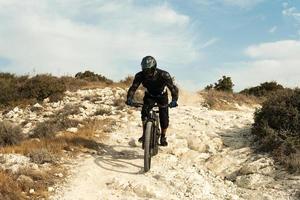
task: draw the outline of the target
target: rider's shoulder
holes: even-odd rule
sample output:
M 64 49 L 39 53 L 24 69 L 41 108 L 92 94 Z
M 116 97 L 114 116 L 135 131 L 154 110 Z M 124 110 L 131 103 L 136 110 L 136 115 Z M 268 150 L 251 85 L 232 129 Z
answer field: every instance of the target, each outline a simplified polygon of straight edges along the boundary
M 162 77 L 166 79 L 167 79 L 171 78 L 170 74 L 168 74 L 170 73 L 164 70 L 158 69 L 157 70 L 158 72 L 161 76 Z
M 135 74 L 135 78 L 142 78 L 143 76 L 143 74 L 141 70 L 140 72 L 139 72 Z

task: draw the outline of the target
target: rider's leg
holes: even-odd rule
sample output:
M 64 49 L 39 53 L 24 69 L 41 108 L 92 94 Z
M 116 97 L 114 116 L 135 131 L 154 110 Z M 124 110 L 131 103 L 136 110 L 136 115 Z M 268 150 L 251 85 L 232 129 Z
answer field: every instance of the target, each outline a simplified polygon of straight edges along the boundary
M 166 134 L 169 124 L 169 108 L 167 107 L 163 108 L 160 108 L 159 110 L 159 114 L 161 129 L 161 135 L 160 142 L 162 146 L 167 146 L 168 144 L 166 138 Z M 164 95 L 162 99 L 161 98 L 159 103 L 163 105 L 167 105 L 168 103 L 168 98 L 167 94 L 165 95 Z
M 162 129 L 161 134 L 162 137 L 165 137 L 167 132 L 167 128 L 163 128 L 165 129 Z

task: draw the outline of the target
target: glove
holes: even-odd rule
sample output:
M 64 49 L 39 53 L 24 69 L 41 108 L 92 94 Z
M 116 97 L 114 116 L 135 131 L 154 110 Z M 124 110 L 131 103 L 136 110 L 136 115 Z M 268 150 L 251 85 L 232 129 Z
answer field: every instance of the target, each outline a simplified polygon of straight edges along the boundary
M 170 108 L 173 108 L 178 106 L 178 105 L 176 100 L 172 100 L 169 105 Z
M 125 104 L 130 106 L 133 105 L 133 99 L 130 98 L 129 97 L 125 103 L 127 103 Z

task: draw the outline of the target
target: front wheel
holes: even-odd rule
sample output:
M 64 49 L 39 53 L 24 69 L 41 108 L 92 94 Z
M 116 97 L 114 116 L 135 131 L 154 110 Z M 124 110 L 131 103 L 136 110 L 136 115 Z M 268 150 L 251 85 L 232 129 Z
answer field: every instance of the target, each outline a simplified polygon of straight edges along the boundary
M 151 140 L 150 142 L 152 130 L 153 124 L 154 123 L 150 121 L 148 122 L 147 122 L 145 131 L 144 140 L 144 172 L 146 172 L 150 170 L 151 162 Z

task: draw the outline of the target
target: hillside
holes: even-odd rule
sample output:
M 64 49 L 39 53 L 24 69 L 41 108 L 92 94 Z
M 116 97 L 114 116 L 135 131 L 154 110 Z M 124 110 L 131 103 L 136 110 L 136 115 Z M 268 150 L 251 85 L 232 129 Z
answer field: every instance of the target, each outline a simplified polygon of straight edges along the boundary
M 239 105 L 239 110 L 231 111 L 222 111 L 210 110 L 203 106 L 203 98 L 198 94 L 182 92 L 179 107 L 170 111 L 171 126 L 168 135 L 169 146 L 160 148 L 159 153 L 153 160 L 153 165 L 149 173 L 143 174 L 143 151 L 137 141 L 141 131 L 140 115 L 138 110 L 126 107 L 124 103 L 125 89 L 114 87 L 108 87 L 101 89 L 79 90 L 75 92 L 66 92 L 62 101 L 51 103 L 46 100 L 41 104 L 36 104 L 23 109 L 17 107 L 0 115 L 2 120 L 7 120 L 20 125 L 24 134 L 33 135 L 39 123 L 48 123 L 59 116 L 77 121 L 77 124 L 65 123 L 63 127 L 50 142 L 57 144 L 57 140 L 67 142 L 54 147 L 62 149 L 62 155 L 56 153 L 48 142 L 46 146 L 48 153 L 58 156 L 59 160 L 54 162 L 43 157 L 44 161 L 39 163 L 22 148 L 12 147 L 1 148 L 1 168 L 13 171 L 13 178 L 23 179 L 37 183 L 38 179 L 30 173 L 24 173 L 24 169 L 42 173 L 46 171 L 48 176 L 44 178 L 43 187 L 39 188 L 34 184 L 25 189 L 25 198 L 34 199 L 48 198 L 53 200 L 58 199 L 150 199 L 227 199 L 299 199 L 300 176 L 289 174 L 267 154 L 255 153 L 256 147 L 251 145 L 253 140 L 250 130 L 253 119 L 254 108 Z M 44 143 L 44 138 L 29 140 L 34 143 Z M 72 139 L 65 141 L 65 136 Z

